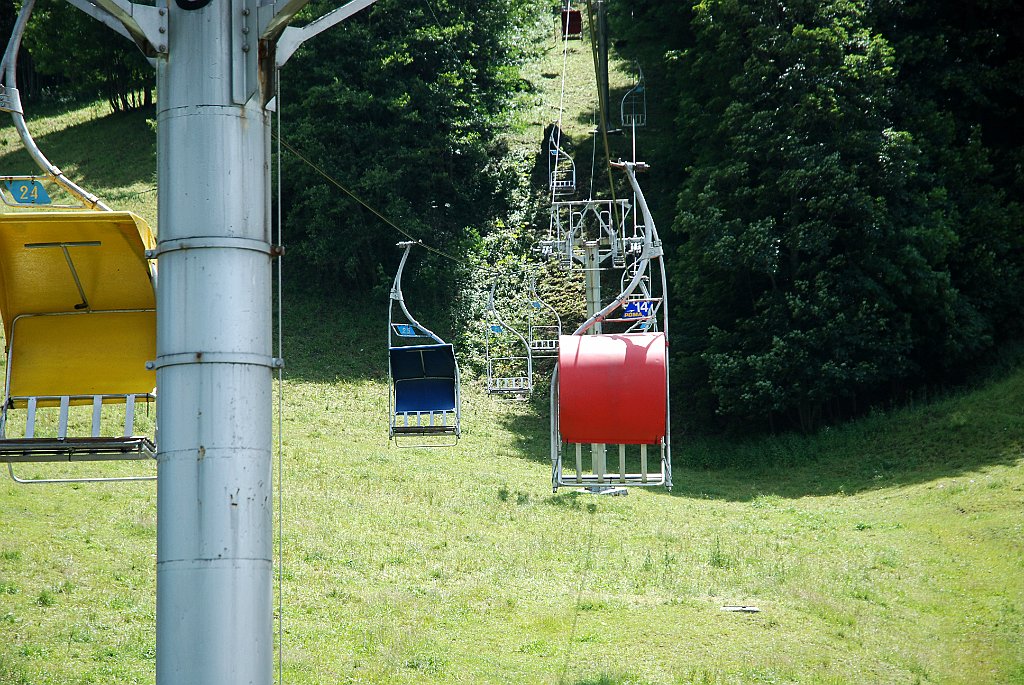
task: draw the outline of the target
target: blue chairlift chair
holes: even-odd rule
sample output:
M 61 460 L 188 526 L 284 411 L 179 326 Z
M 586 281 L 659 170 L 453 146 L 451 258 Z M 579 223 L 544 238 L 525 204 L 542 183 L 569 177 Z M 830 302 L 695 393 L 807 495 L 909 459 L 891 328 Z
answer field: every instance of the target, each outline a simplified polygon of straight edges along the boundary
M 389 312 L 389 436 L 398 447 L 435 447 L 455 445 L 461 437 L 459 371 L 453 347 L 417 321 L 407 310 L 401 288 L 401 279 L 413 242 L 398 243 L 404 250 L 392 289 Z M 408 438 L 413 441 L 404 443 L 400 438 Z M 432 341 L 425 344 L 417 344 L 424 340 Z

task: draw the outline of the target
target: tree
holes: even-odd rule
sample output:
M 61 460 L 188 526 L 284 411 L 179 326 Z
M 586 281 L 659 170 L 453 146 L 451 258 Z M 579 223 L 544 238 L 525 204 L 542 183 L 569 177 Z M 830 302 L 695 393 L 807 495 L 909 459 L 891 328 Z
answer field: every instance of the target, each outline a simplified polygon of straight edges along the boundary
M 53 86 L 63 98 L 87 98 L 104 97 L 115 112 L 153 105 L 152 95 L 155 84 L 155 73 L 138 48 L 130 41 L 116 34 L 112 30 L 65 2 L 57 2 L 35 7 L 24 40 L 24 45 L 31 53 L 37 72 L 54 78 Z
M 950 282 L 964 297 L 964 319 L 973 331 L 961 344 L 946 349 L 926 346 L 921 357 L 930 361 L 931 376 L 945 375 L 1002 340 L 1021 335 L 1024 310 L 1024 233 L 1020 230 L 1024 217 L 1024 132 L 1018 124 L 1024 112 L 1024 54 L 1019 47 L 1024 41 L 1024 6 L 1009 0 L 987 0 L 969 5 L 947 1 L 889 0 L 872 5 L 873 21 L 896 48 L 899 74 L 894 91 L 894 114 L 914 135 L 921 152 L 918 174 L 925 177 L 937 203 L 955 228 L 957 239 L 948 261 Z
M 915 175 L 918 152 L 911 134 L 896 128 L 889 114 L 889 95 L 895 76 L 892 46 L 868 27 L 862 1 L 776 3 L 723 0 L 695 6 L 695 44 L 677 60 L 682 80 L 681 147 L 690 152 L 674 228 L 682 239 L 675 282 L 683 303 L 682 366 L 694 412 L 714 408 L 719 415 L 758 423 L 786 416 L 808 430 L 825 414 L 873 397 L 888 384 L 912 377 L 918 369 L 913 352 L 924 328 L 947 337 L 950 345 L 962 337 L 962 303 L 942 267 L 956 236 Z
M 1023 56 L 1016 47 L 1024 38 L 1024 9 L 1009 0 L 986 0 L 967 9 L 961 3 L 908 0 L 771 3 L 763 0 L 714 0 L 676 5 L 639 0 L 618 15 L 632 51 L 656 58 L 647 71 L 661 80 L 678 128 L 672 149 L 660 151 L 680 178 L 673 234 L 675 307 L 677 403 L 691 426 L 772 424 L 782 416 L 811 429 L 822 415 L 853 412 L 873 402 L 898 398 L 902 388 L 960 377 L 1000 341 L 1020 333 L 1024 306 L 1021 222 L 1024 182 L 1019 121 L 1024 105 Z
M 290 61 L 284 81 L 285 137 L 361 199 L 408 234 L 455 256 L 470 250 L 504 206 L 508 175 L 500 133 L 509 121 L 509 109 L 523 84 L 517 68 L 533 48 L 534 3 L 517 0 L 438 0 L 410 5 L 392 0 L 384 0 L 325 34 Z M 321 287 L 359 290 L 387 280 L 397 258 L 394 243 L 405 238 L 368 209 L 328 183 L 297 158 L 285 157 L 286 226 L 306 280 Z M 418 270 L 425 283 L 451 285 L 460 270 L 437 260 Z M 322 4 L 309 10 L 312 17 L 326 8 Z

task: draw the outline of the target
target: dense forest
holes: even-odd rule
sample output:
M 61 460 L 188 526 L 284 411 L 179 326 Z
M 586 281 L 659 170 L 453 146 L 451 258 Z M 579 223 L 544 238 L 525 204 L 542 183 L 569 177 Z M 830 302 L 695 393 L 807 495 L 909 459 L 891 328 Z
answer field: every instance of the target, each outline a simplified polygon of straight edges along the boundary
M 905 398 L 917 389 L 959 383 L 1001 346 L 1020 337 L 1024 300 L 1024 68 L 1024 5 L 1008 0 L 961 3 L 918 0 L 714 0 L 683 2 L 609 0 L 615 56 L 643 64 L 661 131 L 647 146 L 673 289 L 673 405 L 678 422 L 691 431 L 809 429 Z M 464 301 L 482 281 L 481 265 L 513 255 L 531 241 L 525 219 L 540 214 L 542 194 L 530 192 L 533 155 L 509 143 L 518 109 L 534 89 L 523 71 L 548 45 L 554 3 L 544 0 L 381 0 L 295 55 L 283 84 L 284 129 L 290 144 L 312 156 L 346 188 L 344 193 L 295 156 L 284 156 L 284 214 L 292 277 L 319 290 L 348 294 L 386 289 L 396 258 L 396 232 L 348 194 L 356 195 L 411 235 L 463 260 L 458 267 L 438 256 L 427 257 L 417 284 L 440 305 Z M 148 104 L 144 62 L 126 42 L 86 40 L 87 52 L 53 52 L 54 35 L 106 30 L 61 3 L 50 3 L 27 39 L 38 95 L 104 96 L 115 109 Z M 333 4 L 315 2 L 304 15 L 316 17 Z M 15 7 L 7 2 L 0 12 L 9 24 Z
M 680 414 L 696 427 L 730 425 L 815 427 L 824 419 L 855 414 L 873 403 L 899 399 L 912 388 L 958 380 L 997 346 L 1021 334 L 1024 176 L 1024 129 L 1015 123 L 1024 111 L 1024 5 L 1007 0 L 967 3 L 925 0 L 749 2 L 726 0 L 690 4 L 643 1 L 616 3 L 619 32 L 656 82 L 658 102 L 675 124 L 671 147 L 659 151 L 661 166 L 669 170 L 676 202 L 671 220 L 675 295 L 675 388 Z

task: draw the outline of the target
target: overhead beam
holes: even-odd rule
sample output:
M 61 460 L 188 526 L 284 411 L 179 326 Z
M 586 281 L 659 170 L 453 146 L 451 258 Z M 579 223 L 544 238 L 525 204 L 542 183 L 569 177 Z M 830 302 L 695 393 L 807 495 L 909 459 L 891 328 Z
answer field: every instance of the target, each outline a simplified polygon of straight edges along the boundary
M 137 4 L 124 0 L 67 0 L 70 4 L 88 14 L 110 28 L 134 41 L 148 58 L 154 58 L 157 54 L 166 52 L 167 9 Z
M 280 69 L 304 42 L 327 30 L 373 4 L 377 0 L 352 0 L 351 2 L 328 13 L 302 27 L 290 27 L 284 28 L 277 42 L 276 57 L 276 66 Z M 271 31 L 271 26 L 263 33 L 266 34 Z

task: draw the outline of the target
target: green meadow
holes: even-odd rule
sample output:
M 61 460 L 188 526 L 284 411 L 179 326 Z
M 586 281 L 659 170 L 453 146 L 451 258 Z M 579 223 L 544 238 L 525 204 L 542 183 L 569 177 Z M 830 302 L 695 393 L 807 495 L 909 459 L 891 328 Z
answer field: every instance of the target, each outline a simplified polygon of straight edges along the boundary
M 465 387 L 463 441 L 452 449 L 398 449 L 387 446 L 384 322 L 356 319 L 342 302 L 286 299 L 282 482 L 280 582 L 285 683 L 1012 683 L 1024 681 L 1024 416 L 1024 369 L 1019 366 L 969 392 L 883 414 L 809 437 L 778 437 L 741 444 L 675 438 L 675 490 L 634 490 L 624 498 L 551 491 L 544 406 L 489 399 L 474 381 Z M 155 488 L 152 483 L 23 486 L 5 479 L 0 486 L 0 683 L 152 683 L 155 663 Z M 70 466 L 38 467 L 32 473 L 68 474 Z M 727 605 L 755 606 L 758 613 L 723 612 Z M 729 468 L 702 467 L 713 456 Z M 108 467 L 120 474 L 139 465 Z
M 467 379 L 463 391 L 463 440 L 453 449 L 396 449 L 387 441 L 386 301 L 368 318 L 342 300 L 285 291 L 282 450 L 280 456 L 281 530 L 275 580 L 283 649 L 278 653 L 285 683 L 546 683 L 562 685 L 808 683 L 1024 683 L 1024 364 L 1011 360 L 989 378 L 957 393 L 870 416 L 811 436 L 781 436 L 742 441 L 674 435 L 674 489 L 631 490 L 624 498 L 551 490 L 545 401 L 505 402 L 486 395 L 479 380 Z M 156 490 L 154 483 L 25 486 L 0 476 L 0 665 L 2 685 L 152 683 L 155 674 Z M 99 106 L 42 113 L 31 121 L 40 145 L 69 174 L 117 207 L 133 209 L 155 224 L 154 139 L 145 113 L 110 115 Z M 9 174 L 32 171 L 10 127 L 0 130 L 0 163 Z M 21 468 L 26 475 L 79 473 L 97 466 L 49 465 Z M 118 464 L 98 467 L 115 474 L 155 471 L 150 464 Z M 754 613 L 723 611 L 737 605 L 757 608 Z

